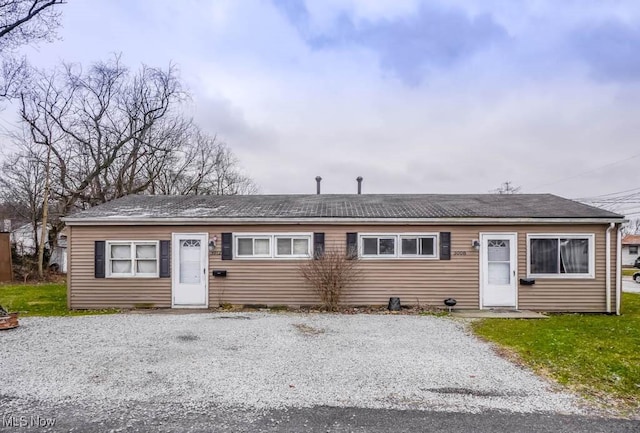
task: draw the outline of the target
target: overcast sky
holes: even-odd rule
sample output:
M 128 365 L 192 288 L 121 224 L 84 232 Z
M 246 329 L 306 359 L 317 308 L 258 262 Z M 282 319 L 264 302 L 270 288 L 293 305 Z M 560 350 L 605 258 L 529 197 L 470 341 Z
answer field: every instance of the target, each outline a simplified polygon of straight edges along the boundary
M 124 62 L 135 68 L 142 63 L 163 67 L 175 61 L 193 98 L 189 112 L 205 130 L 219 135 L 238 155 L 246 172 L 255 179 L 262 193 L 315 193 L 315 175 L 323 176 L 323 193 L 355 193 L 357 175 L 364 176 L 364 193 L 485 193 L 509 179 L 524 192 L 549 192 L 572 198 L 599 195 L 637 187 L 640 170 L 640 2 L 636 1 L 575 0 L 551 1 L 457 0 L 213 0 L 209 1 L 71 0 L 64 6 L 60 41 L 27 49 L 31 62 L 46 68 L 62 60 L 87 64 L 122 52 Z M 16 121 L 15 110 L 9 108 L 0 114 L 4 128 Z

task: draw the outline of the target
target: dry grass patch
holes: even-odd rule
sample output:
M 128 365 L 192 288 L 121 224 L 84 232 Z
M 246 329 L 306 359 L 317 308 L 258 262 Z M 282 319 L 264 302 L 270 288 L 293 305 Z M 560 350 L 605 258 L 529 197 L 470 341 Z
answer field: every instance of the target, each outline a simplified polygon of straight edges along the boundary
M 318 328 L 302 323 L 292 325 L 302 334 L 307 335 L 316 335 L 323 334 L 327 331 L 326 330 L 322 328 Z

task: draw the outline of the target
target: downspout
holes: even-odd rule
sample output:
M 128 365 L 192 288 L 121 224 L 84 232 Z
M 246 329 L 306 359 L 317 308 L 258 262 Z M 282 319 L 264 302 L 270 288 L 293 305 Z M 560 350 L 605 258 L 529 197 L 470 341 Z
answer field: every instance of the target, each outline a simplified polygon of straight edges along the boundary
M 606 230 L 606 240 L 605 238 L 606 246 L 606 267 L 605 271 L 606 275 L 606 312 L 611 314 L 611 230 L 615 227 L 615 223 L 610 223 L 610 226 Z
M 621 301 L 621 284 L 622 286 L 621 277 L 621 244 L 622 236 L 621 225 L 618 225 L 617 232 L 616 257 L 616 315 L 620 315 Z

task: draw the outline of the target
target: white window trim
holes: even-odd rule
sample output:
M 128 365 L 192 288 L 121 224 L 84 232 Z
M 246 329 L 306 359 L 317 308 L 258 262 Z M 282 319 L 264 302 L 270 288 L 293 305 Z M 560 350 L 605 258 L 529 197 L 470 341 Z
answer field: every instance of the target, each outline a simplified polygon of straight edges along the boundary
M 313 233 L 305 232 L 283 232 L 279 233 L 269 232 L 263 232 L 259 233 L 233 233 L 233 259 L 242 260 L 271 260 L 275 259 L 282 260 L 292 260 L 309 259 L 313 257 L 311 253 L 313 246 Z M 305 255 L 278 255 L 276 242 L 278 238 L 296 238 L 301 239 L 303 238 L 308 240 L 308 253 Z M 259 239 L 269 239 L 269 254 L 263 255 L 238 255 L 238 240 L 244 238 Z
M 436 233 L 403 233 L 399 235 L 398 250 L 399 258 L 412 259 L 439 259 L 439 235 Z M 417 238 L 434 238 L 434 255 L 423 255 L 417 254 L 413 255 L 409 254 L 402 254 L 402 238 L 411 238 L 409 239 Z M 418 243 L 418 252 L 420 247 Z
M 313 240 L 313 234 L 306 233 L 304 234 L 278 234 L 274 235 L 274 257 L 280 259 L 286 259 L 295 258 L 293 259 L 307 258 L 311 257 L 312 244 Z M 278 254 L 277 249 L 277 241 L 281 238 L 288 238 L 292 239 L 292 254 Z M 303 239 L 307 240 L 307 254 L 293 254 L 293 239 Z
M 526 243 L 526 260 L 527 278 L 553 279 L 595 279 L 595 233 L 528 233 Z M 531 239 L 562 239 L 588 239 L 589 244 L 589 272 L 580 274 L 571 273 L 543 274 L 537 274 L 531 273 L 530 267 L 531 265 L 530 260 L 531 256 L 530 251 L 530 243 Z
M 406 233 L 358 233 L 358 257 L 362 259 L 381 260 L 389 259 L 400 260 L 439 260 L 439 233 L 412 233 Z M 434 237 L 434 255 L 405 255 L 401 253 L 401 240 L 404 238 L 419 238 L 422 237 Z M 374 255 L 364 254 L 364 238 L 371 238 L 369 237 L 386 238 L 395 238 L 395 243 L 394 254 L 380 255 Z
M 159 241 L 147 240 L 112 240 L 105 242 L 105 266 L 106 270 L 105 277 L 108 278 L 159 278 L 159 267 L 160 263 L 159 250 Z M 135 256 L 135 246 L 139 244 L 148 245 L 154 245 L 156 250 L 156 273 L 136 273 L 135 266 L 136 259 Z M 131 273 L 111 273 L 111 260 L 127 260 L 125 259 L 111 259 L 111 245 L 131 245 L 131 256 L 130 260 L 132 266 Z M 152 260 L 150 259 L 142 259 L 145 260 Z
M 374 234 L 369 233 L 365 234 L 358 234 L 359 237 L 358 242 L 358 250 L 360 258 L 375 259 L 389 259 L 398 257 L 398 238 L 397 234 L 379 234 L 381 233 Z M 385 254 L 383 255 L 379 254 L 379 239 L 394 239 L 394 254 Z M 364 254 L 364 238 L 377 238 L 377 248 L 378 254 L 372 255 Z
M 237 236 L 234 235 L 234 258 L 243 259 L 268 258 L 271 258 L 273 250 L 273 241 L 272 237 L 267 235 L 261 234 L 244 234 Z M 239 247 L 239 239 L 252 239 L 252 249 L 255 253 L 255 241 L 258 239 L 265 239 L 269 241 L 269 253 L 265 254 L 240 255 L 238 255 Z

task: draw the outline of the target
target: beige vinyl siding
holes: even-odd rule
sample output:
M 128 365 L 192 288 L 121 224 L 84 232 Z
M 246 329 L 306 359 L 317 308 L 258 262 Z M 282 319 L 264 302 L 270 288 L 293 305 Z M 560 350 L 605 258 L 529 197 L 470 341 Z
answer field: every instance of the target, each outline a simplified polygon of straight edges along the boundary
M 345 302 L 351 305 L 385 305 L 391 296 L 399 296 L 403 304 L 441 306 L 444 298 L 453 297 L 458 300 L 458 308 L 475 309 L 479 308 L 479 252 L 472 247 L 472 241 L 479 238 L 480 232 L 514 232 L 518 234 L 518 278 L 526 276 L 526 233 L 595 233 L 596 266 L 594 279 L 569 279 L 537 278 L 535 286 L 519 286 L 519 308 L 549 311 L 582 311 L 603 312 L 605 308 L 605 225 L 477 226 L 452 226 L 310 225 L 294 225 L 190 226 L 74 226 L 70 232 L 69 302 L 72 308 L 134 307 L 138 306 L 171 307 L 171 278 L 144 278 L 94 279 L 94 240 L 171 240 L 171 233 L 206 233 L 219 239 L 216 254 L 209 256 L 209 305 L 214 306 L 221 304 L 314 305 L 318 302 L 299 275 L 300 260 L 282 259 L 238 259 L 222 261 L 219 252 L 222 232 L 240 233 L 325 232 L 325 247 L 345 250 L 347 232 L 370 233 L 433 233 L 451 231 L 451 260 L 423 259 L 361 259 L 362 279 L 347 292 Z M 227 278 L 213 278 L 210 273 L 215 269 L 227 270 Z M 615 256 L 615 233 L 612 233 L 612 255 Z M 615 294 L 615 272 L 612 272 L 612 293 Z M 611 267 L 615 271 L 615 260 Z M 612 296 L 612 307 L 616 297 Z
M 518 290 L 519 308 L 546 311 L 561 311 L 602 312 L 606 311 L 606 275 L 605 266 L 606 234 L 606 225 L 598 226 L 542 226 L 528 227 L 518 233 L 518 273 L 520 277 L 525 277 L 527 268 L 527 245 L 526 234 L 542 233 L 561 234 L 579 233 L 584 234 L 594 233 L 595 255 L 595 278 L 555 278 L 551 277 L 537 278 L 534 286 L 519 286 Z M 612 259 L 612 292 L 615 297 L 615 263 Z M 613 246 L 615 244 L 615 231 L 612 235 Z M 612 256 L 615 256 L 615 246 L 612 250 Z
M 171 307 L 171 278 L 105 278 L 95 279 L 94 274 L 94 242 L 98 240 L 171 240 L 172 227 L 86 227 L 74 226 L 70 235 L 70 256 L 71 268 L 68 274 L 68 278 L 71 290 L 70 299 L 71 308 L 76 309 L 118 307 L 123 308 L 132 308 L 138 306 Z

